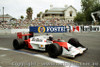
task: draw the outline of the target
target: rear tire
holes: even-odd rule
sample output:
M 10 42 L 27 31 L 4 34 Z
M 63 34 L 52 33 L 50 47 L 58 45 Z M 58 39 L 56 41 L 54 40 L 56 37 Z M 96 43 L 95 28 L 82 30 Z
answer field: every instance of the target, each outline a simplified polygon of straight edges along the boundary
M 62 54 L 62 47 L 57 44 L 58 43 L 54 43 L 49 45 L 47 50 L 50 57 L 54 58 L 58 58 L 56 57 Z
M 14 49 L 18 50 L 19 49 L 24 48 L 24 44 L 25 42 L 21 39 L 14 39 L 13 41 L 13 45 Z

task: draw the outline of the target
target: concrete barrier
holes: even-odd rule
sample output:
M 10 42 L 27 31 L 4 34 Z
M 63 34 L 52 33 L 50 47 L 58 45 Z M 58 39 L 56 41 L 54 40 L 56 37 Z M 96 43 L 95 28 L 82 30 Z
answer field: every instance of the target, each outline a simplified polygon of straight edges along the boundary
M 92 32 L 99 32 L 100 30 L 100 26 L 92 26 Z
M 25 33 L 30 31 L 28 30 L 30 29 L 11 29 L 11 33 L 13 34 L 19 32 Z
M 90 32 L 90 26 L 84 26 L 84 27 L 83 31 L 86 32 Z
M 13 34 L 19 32 L 25 33 L 30 31 L 28 30 L 30 29 L 0 29 L 0 34 Z
M 95 25 L 97 26 L 69 26 L 72 28 L 70 28 L 72 32 L 100 32 L 100 26 L 98 25 L 99 26 Z
M 69 26 L 71 27 L 67 29 L 69 29 L 69 31 L 76 32 L 83 32 L 81 31 L 86 32 L 100 32 L 100 26 Z M 25 33 L 30 31 L 28 30 L 30 29 L 0 29 L 0 34 L 13 34 L 19 32 Z
M 80 26 L 70 26 L 71 33 L 72 32 L 80 32 L 81 30 Z
M 10 34 L 11 33 L 11 29 L 0 29 L 0 34 Z

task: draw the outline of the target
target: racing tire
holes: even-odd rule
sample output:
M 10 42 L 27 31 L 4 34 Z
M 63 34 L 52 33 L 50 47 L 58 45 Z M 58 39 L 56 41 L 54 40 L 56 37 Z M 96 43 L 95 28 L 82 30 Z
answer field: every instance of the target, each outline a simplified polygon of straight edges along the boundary
M 13 42 L 13 46 L 15 50 L 21 49 L 24 48 L 24 44 L 25 42 L 21 39 L 14 39 Z
M 49 45 L 47 50 L 50 57 L 54 58 L 58 58 L 56 57 L 62 54 L 62 47 L 56 43 L 53 43 Z
M 81 47 L 85 48 L 85 46 L 84 46 L 75 38 L 70 38 L 68 42 L 69 43 L 74 46 L 77 47 L 81 46 Z

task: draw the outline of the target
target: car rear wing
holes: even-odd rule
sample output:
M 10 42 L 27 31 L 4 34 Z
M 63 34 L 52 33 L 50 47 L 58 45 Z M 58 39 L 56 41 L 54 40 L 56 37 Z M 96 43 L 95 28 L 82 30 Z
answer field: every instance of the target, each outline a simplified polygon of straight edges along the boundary
M 34 32 L 30 32 L 27 34 L 22 34 L 22 32 L 18 32 L 17 35 L 18 40 L 19 39 L 23 39 L 24 36 L 24 40 L 27 40 L 28 36 L 29 38 L 34 36 Z

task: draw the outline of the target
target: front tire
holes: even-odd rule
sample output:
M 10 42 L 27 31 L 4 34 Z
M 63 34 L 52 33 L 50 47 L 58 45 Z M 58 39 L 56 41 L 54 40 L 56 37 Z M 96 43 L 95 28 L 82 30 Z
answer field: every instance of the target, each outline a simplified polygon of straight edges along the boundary
M 47 50 L 50 57 L 55 58 L 60 55 L 62 54 L 62 47 L 56 43 L 52 43 L 54 44 L 50 44 L 48 47 L 48 50 Z
M 69 43 L 74 46 L 77 47 L 81 47 L 86 48 L 75 38 L 70 38 L 68 42 Z
M 21 39 L 14 39 L 13 41 L 13 45 L 14 49 L 18 50 L 19 49 L 24 48 L 24 41 Z

